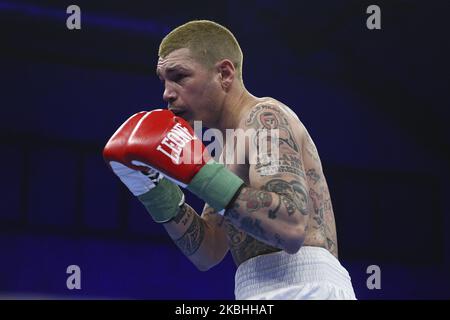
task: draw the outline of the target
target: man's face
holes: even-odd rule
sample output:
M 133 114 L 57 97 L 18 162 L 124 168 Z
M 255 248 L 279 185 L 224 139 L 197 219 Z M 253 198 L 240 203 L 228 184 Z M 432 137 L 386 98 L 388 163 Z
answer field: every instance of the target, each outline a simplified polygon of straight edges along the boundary
M 159 58 L 156 73 L 164 85 L 163 99 L 168 103 L 168 109 L 172 111 L 178 116 L 182 117 L 193 125 L 193 120 L 199 120 L 203 121 L 205 125 L 213 124 L 217 118 L 221 87 L 218 78 L 218 74 L 208 69 L 194 59 L 187 48 L 183 48 L 172 52 L 164 58 Z

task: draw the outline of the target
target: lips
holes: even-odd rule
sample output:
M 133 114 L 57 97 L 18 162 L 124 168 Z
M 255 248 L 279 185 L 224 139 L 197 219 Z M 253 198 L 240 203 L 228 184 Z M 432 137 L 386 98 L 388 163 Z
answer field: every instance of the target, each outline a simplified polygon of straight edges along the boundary
M 186 111 L 182 109 L 173 108 L 169 108 L 169 110 L 175 114 L 177 116 L 183 117 L 181 116 L 186 113 Z

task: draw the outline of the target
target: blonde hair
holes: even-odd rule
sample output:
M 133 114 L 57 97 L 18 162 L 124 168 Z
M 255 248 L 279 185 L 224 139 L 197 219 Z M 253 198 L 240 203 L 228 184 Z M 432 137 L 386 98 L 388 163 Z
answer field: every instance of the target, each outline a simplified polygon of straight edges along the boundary
M 242 72 L 243 56 L 242 51 L 235 37 L 228 29 L 221 25 L 212 21 L 206 20 L 194 20 L 180 26 L 171 31 L 161 42 L 158 53 L 159 57 L 164 58 L 173 51 L 183 48 L 188 48 L 191 52 L 196 60 L 211 69 L 216 62 L 225 59 L 229 59 L 233 64 L 236 70 L 237 78 L 242 81 Z

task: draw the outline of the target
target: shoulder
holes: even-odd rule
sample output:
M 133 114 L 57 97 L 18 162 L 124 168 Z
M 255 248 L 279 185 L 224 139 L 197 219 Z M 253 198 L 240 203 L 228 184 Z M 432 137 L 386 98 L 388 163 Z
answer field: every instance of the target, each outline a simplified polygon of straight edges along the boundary
M 296 113 L 287 105 L 271 97 L 267 97 L 265 98 L 261 98 L 243 114 L 240 121 L 239 127 L 242 128 L 268 129 L 283 128 L 289 128 L 293 130 L 299 135 L 303 135 L 307 130 Z

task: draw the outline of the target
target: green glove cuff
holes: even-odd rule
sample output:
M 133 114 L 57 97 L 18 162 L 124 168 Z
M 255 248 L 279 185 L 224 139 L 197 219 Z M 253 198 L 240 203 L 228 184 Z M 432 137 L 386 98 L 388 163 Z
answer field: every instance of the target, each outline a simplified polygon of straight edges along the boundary
M 184 201 L 184 194 L 177 185 L 167 179 L 163 178 L 153 189 L 137 197 L 151 215 L 155 222 L 160 223 L 168 222 L 178 214 L 179 208 Z
M 187 187 L 187 189 L 202 199 L 212 207 L 218 211 L 225 209 L 236 193 L 244 183 L 243 180 L 223 166 L 223 165 L 213 161 L 210 161 L 202 167 L 202 168 L 194 177 Z

